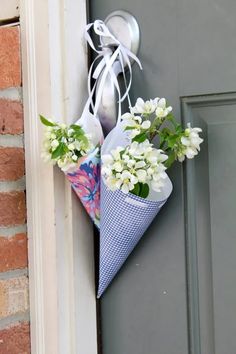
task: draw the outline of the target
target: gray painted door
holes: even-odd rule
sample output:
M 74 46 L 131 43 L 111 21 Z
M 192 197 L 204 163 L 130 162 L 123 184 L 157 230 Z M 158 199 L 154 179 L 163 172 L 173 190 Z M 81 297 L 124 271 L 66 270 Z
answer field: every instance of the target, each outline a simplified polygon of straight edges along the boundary
M 143 73 L 135 69 L 132 93 L 133 102 L 139 96 L 147 99 L 157 96 L 166 97 L 173 106 L 175 115 L 185 123 L 189 121 L 203 129 L 205 142 L 198 158 L 182 167 L 176 165 L 170 173 L 174 186 L 173 195 L 151 226 L 114 281 L 101 300 L 101 331 L 103 354 L 236 354 L 236 157 L 236 0 L 118 0 L 91 0 L 90 9 L 91 19 L 99 18 L 103 19 L 112 11 L 119 9 L 129 10 L 137 19 L 141 29 L 141 45 L 139 55 L 144 67 Z

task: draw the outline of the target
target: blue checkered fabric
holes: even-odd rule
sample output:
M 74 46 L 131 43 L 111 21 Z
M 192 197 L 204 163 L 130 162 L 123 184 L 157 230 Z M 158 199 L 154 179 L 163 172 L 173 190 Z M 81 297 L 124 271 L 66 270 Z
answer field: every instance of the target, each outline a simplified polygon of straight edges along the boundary
M 135 247 L 150 224 L 165 203 L 167 199 L 160 202 L 147 200 L 132 194 L 127 195 L 119 190 L 112 192 L 106 187 L 103 181 L 101 181 L 101 216 L 100 239 L 100 253 L 99 276 L 99 284 L 97 297 L 99 298 L 103 293 Z

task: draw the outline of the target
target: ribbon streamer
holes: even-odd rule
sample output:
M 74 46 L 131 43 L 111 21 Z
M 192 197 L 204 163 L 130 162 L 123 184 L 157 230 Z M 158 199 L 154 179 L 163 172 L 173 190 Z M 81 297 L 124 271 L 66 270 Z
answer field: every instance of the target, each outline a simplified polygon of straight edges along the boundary
M 93 91 L 90 86 L 91 78 L 95 79 L 94 87 L 97 85 L 98 79 L 101 75 L 99 87 L 97 93 L 95 105 L 91 104 L 95 115 L 96 115 L 101 101 L 104 85 L 109 74 L 117 91 L 119 99 L 118 102 L 118 122 L 121 118 L 121 101 L 122 103 L 127 96 L 130 104 L 129 93 L 132 82 L 132 71 L 130 59 L 134 60 L 142 71 L 142 66 L 140 61 L 134 53 L 133 53 L 120 42 L 110 31 L 103 21 L 99 20 L 95 20 L 95 22 L 87 25 L 85 32 L 85 38 L 90 46 L 98 55 L 93 62 L 90 68 L 88 78 L 88 84 L 89 96 L 91 97 Z M 121 96 L 117 75 L 122 72 L 123 72 L 125 82 L 126 90 L 123 96 Z M 99 49 L 96 48 L 89 32 L 93 28 L 94 33 L 98 35 L 100 39 Z M 124 65 L 127 65 L 129 73 L 129 81 L 127 85 Z M 101 60 L 92 74 L 93 68 L 98 59 L 102 59 Z M 103 44 L 104 39 L 109 40 L 109 44 Z M 119 61 L 120 68 L 114 64 Z M 114 53 L 111 47 L 115 47 Z

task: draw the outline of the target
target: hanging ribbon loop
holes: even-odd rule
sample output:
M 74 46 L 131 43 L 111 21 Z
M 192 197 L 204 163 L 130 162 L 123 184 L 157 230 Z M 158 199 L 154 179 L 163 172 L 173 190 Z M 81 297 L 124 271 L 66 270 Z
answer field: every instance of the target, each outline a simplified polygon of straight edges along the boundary
M 133 53 L 120 42 L 110 31 L 103 21 L 99 20 L 95 20 L 94 23 L 91 23 L 86 26 L 85 34 L 85 38 L 90 46 L 98 55 L 93 62 L 90 68 L 88 78 L 88 87 L 91 105 L 96 116 L 100 104 L 105 83 L 108 76 L 109 75 L 118 93 L 118 122 L 121 117 L 121 101 L 122 103 L 127 96 L 130 104 L 129 93 L 132 82 L 132 75 L 131 60 L 136 62 L 142 71 L 142 66 L 140 61 L 134 53 Z M 117 78 L 119 73 L 123 73 L 126 90 L 123 96 L 121 96 L 119 85 Z M 89 33 L 90 29 L 93 29 L 94 33 L 99 36 L 100 41 L 99 48 L 97 49 Z M 100 79 L 94 106 L 92 102 L 92 96 L 98 81 L 98 77 Z M 126 81 L 125 66 L 127 66 L 129 75 L 129 82 Z M 91 89 L 91 79 L 95 79 L 95 83 L 93 89 Z M 93 72 L 94 64 L 99 59 L 101 59 L 94 71 Z M 121 68 L 117 70 L 118 65 L 114 66 L 115 62 L 119 62 Z

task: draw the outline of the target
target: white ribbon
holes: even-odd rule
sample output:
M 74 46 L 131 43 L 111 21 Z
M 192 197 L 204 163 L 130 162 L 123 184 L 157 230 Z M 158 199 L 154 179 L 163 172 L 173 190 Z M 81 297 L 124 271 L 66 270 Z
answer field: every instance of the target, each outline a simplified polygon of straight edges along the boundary
M 88 76 L 89 105 L 91 105 L 96 116 L 102 96 L 104 86 L 108 75 L 110 75 L 112 81 L 117 90 L 119 99 L 118 102 L 118 122 L 121 118 L 121 104 L 127 96 L 130 105 L 129 93 L 132 82 L 132 71 L 130 59 L 133 59 L 139 66 L 142 71 L 142 66 L 140 61 L 135 54 L 119 42 L 119 41 L 109 30 L 102 20 L 95 20 L 95 22 L 87 25 L 85 32 L 85 38 L 90 46 L 98 55 L 93 62 L 90 68 Z M 123 72 L 126 90 L 123 96 L 121 96 L 117 75 L 121 72 Z M 99 37 L 100 41 L 99 49 L 96 48 L 88 31 L 92 28 Z M 95 105 L 93 105 L 92 99 L 98 80 L 100 77 L 100 82 L 95 101 Z M 127 65 L 129 73 L 129 82 L 127 84 L 124 66 Z M 112 40 L 112 43 L 108 45 L 102 44 L 102 37 L 107 39 Z M 92 90 L 91 87 L 91 78 L 95 79 L 95 83 Z M 98 59 L 101 59 L 95 70 L 93 71 L 94 66 Z M 112 52 L 111 46 L 117 47 Z M 121 65 L 114 65 L 118 62 Z

